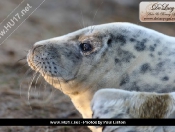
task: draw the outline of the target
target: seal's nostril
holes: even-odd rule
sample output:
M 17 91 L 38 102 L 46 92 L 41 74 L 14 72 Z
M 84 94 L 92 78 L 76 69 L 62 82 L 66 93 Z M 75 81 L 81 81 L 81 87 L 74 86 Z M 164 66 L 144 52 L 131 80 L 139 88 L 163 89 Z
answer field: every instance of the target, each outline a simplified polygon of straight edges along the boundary
M 33 46 L 32 54 L 34 54 L 35 49 L 36 49 L 43 46 L 44 45 L 37 45 Z

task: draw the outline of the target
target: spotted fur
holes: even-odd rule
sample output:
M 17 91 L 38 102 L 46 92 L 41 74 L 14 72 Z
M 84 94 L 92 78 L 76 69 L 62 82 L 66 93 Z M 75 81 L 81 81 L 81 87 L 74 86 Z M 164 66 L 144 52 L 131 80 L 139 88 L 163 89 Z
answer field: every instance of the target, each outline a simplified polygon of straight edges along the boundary
M 175 118 L 175 92 L 167 94 L 162 94 L 143 92 L 134 92 L 136 91 L 131 92 L 123 90 L 115 89 L 101 89 L 96 92 L 92 100 L 92 105 L 91 105 L 93 113 L 93 118 L 116 118 L 153 118 L 157 119 L 166 118 Z M 171 126 L 167 127 L 160 126 L 156 127 L 156 126 L 152 127 L 132 126 L 124 126 L 126 127 L 118 126 L 103 126 L 102 130 L 104 130 L 101 132 L 132 132 L 172 132 L 175 130 L 175 126 Z
M 40 72 L 48 83 L 61 90 L 70 97 L 75 106 L 84 118 L 92 118 L 92 111 L 90 105 L 91 100 L 95 92 L 103 88 L 115 88 L 133 91 L 158 92 L 158 93 L 175 91 L 175 38 L 171 37 L 150 29 L 129 23 L 108 23 L 110 24 L 96 25 L 91 31 L 91 27 L 87 27 L 66 35 L 42 41 L 35 43 L 33 49 L 30 50 L 27 58 L 29 66 L 34 70 Z M 85 52 L 79 46 L 84 43 L 90 44 L 92 50 Z M 90 128 L 96 132 L 96 128 Z

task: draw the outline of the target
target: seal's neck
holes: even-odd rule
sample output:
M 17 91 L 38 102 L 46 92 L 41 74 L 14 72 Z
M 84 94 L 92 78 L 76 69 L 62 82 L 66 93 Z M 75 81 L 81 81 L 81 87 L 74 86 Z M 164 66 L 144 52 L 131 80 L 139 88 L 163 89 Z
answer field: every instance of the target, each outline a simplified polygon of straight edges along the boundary
M 60 86 L 58 80 L 53 78 L 47 77 L 46 81 L 51 84 L 56 88 L 60 89 L 64 94 L 69 96 L 71 99 L 71 100 L 78 111 L 82 114 L 83 118 L 90 118 L 92 117 L 91 104 L 90 106 L 92 98 L 94 94 L 99 88 L 95 85 L 91 85 L 91 86 L 87 84 L 86 86 L 88 87 L 85 87 L 81 85 L 75 81 L 68 83 L 61 83 L 61 85 Z M 61 86 L 61 89 L 60 87 Z
M 68 95 L 71 99 L 74 105 L 78 111 L 82 114 L 83 118 L 91 118 L 92 116 L 91 105 L 91 101 L 94 94 L 98 89 L 89 89 L 87 90 L 82 93 L 76 94 L 77 95 L 73 94 L 75 95 L 72 94 Z

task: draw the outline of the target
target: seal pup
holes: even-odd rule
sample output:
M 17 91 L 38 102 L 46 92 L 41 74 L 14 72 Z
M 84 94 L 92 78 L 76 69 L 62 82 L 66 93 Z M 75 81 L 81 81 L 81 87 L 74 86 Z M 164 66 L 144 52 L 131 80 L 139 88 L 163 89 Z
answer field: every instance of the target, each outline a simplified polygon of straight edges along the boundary
M 131 91 L 135 91 L 158 92 L 158 93 L 175 91 L 175 57 L 174 59 L 175 51 L 175 38 L 141 26 L 124 22 L 121 23 L 117 22 L 116 23 L 112 23 L 97 25 L 91 31 L 91 27 L 84 28 L 69 34 L 62 36 L 37 42 L 29 52 L 27 56 L 27 60 L 30 67 L 34 70 L 41 73 L 45 80 L 56 88 L 60 89 L 62 92 L 70 97 L 74 105 L 84 118 L 92 118 L 92 111 L 90 105 L 93 96 L 96 91 L 102 88 L 116 88 Z

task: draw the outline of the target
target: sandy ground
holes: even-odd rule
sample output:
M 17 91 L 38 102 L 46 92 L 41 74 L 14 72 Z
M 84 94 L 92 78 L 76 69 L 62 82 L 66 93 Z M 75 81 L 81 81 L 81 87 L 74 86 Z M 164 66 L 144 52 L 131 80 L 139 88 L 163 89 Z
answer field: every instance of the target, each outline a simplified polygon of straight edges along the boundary
M 101 24 L 111 22 L 120 22 L 125 21 L 134 23 L 148 27 L 169 35 L 175 36 L 175 23 L 142 23 L 139 21 L 138 6 L 138 0 L 132 0 L 136 4 L 124 2 L 120 3 L 120 0 L 104 0 L 104 4 L 100 4 L 102 0 L 47 0 L 15 31 L 0 47 L 0 114 L 0 118 L 81 118 L 81 115 L 76 110 L 68 97 L 62 94 L 59 90 L 55 89 L 45 82 L 40 75 L 37 74 L 31 86 L 29 101 L 28 98 L 28 90 L 34 73 L 31 70 L 27 75 L 26 71 L 31 68 L 26 65 L 26 60 L 18 61 L 20 59 L 26 56 L 27 50 L 31 48 L 33 44 L 37 41 L 63 35 L 79 29 L 83 27 L 83 20 L 84 22 L 84 26 L 95 24 Z M 84 127 L 54 127 L 42 126 L 38 127 L 30 126 L 21 126 L 17 127 L 0 127 L 0 132 L 89 132 L 88 128 Z M 0 22 L 23 0 L 0 0 Z M 97 14 L 94 20 L 93 19 L 96 10 Z M 35 2 L 35 0 L 31 0 L 31 2 Z

